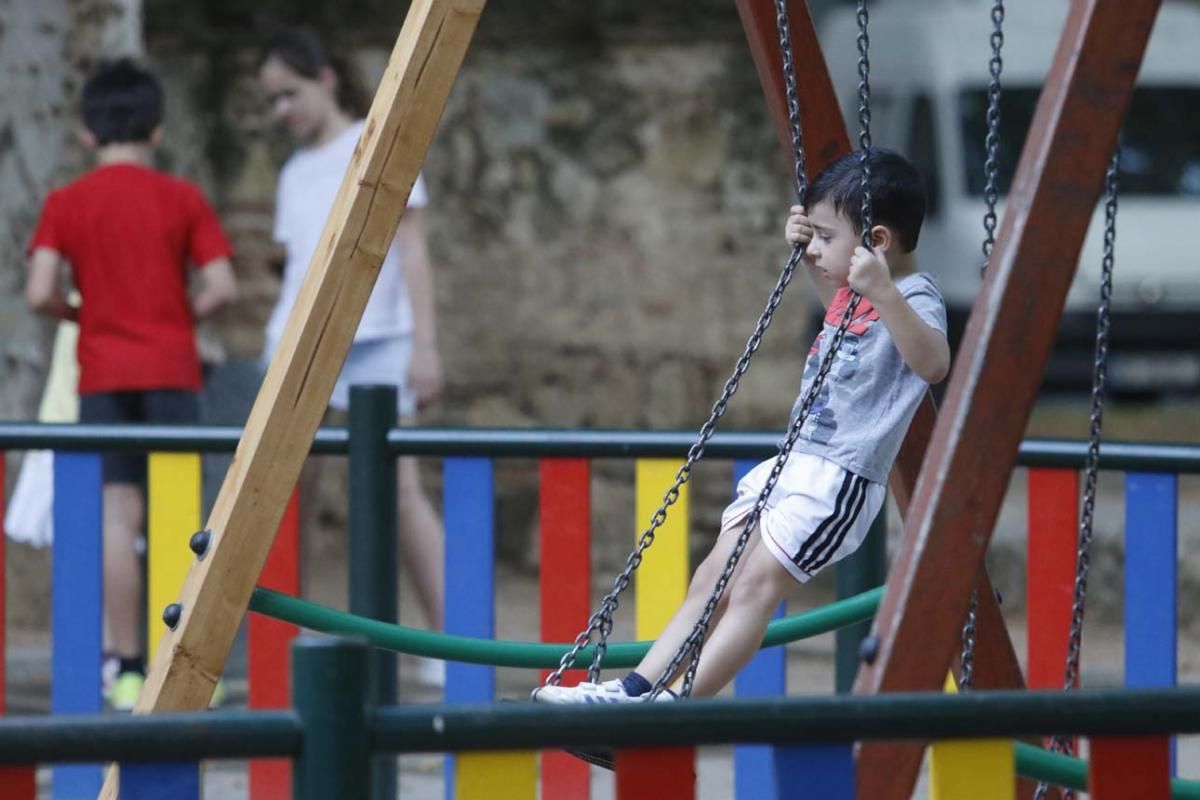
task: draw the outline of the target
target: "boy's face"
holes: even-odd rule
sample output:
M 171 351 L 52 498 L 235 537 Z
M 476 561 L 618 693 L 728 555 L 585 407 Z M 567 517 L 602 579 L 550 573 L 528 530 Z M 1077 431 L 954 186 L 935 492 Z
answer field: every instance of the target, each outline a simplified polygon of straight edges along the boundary
M 813 228 L 813 237 L 806 250 L 805 258 L 824 274 L 825 278 L 838 287 L 847 286 L 851 259 L 855 250 L 861 243 L 861 238 L 854 230 L 849 220 L 843 215 L 836 212 L 832 204 L 821 200 L 810 209 L 809 218 Z

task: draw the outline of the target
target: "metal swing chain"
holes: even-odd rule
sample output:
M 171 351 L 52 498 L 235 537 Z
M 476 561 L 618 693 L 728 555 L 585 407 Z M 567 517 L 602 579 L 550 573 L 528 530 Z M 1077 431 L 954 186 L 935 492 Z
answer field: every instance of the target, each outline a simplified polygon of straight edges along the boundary
M 762 512 L 829 373 L 862 297 L 855 291 L 850 299 L 819 368 L 783 443 L 779 447 L 779 454 L 753 508 L 748 515 L 732 551 L 699 620 L 654 684 L 646 698 L 652 700 L 664 691 L 685 659 L 690 655 L 680 692 L 681 697 L 691 696 L 703 643 L 707 635 L 711 619 L 743 553 Z M 862 212 L 864 244 L 869 247 L 872 215 L 871 196 L 867 183 L 870 173 L 866 158 L 870 143 L 869 69 L 866 0 L 860 0 L 858 13 L 859 87 L 862 159 L 861 163 L 864 170 Z M 795 78 L 791 63 L 785 0 L 776 0 L 777 20 L 784 57 L 785 77 L 790 95 L 794 90 Z M 788 102 L 794 128 L 798 128 L 798 112 Z
M 668 508 L 678 500 L 680 487 L 689 479 L 693 466 L 702 456 L 705 446 L 715 430 L 751 361 L 804 254 L 804 248 L 797 246 L 793 250 L 775 286 L 748 342 L 708 419 L 700 429 L 697 440 L 690 448 L 685 462 L 677 472 L 672 486 L 665 494 L 662 504 L 653 516 L 648 528 L 643 532 L 634 551 L 628 556 L 624 568 L 614 581 L 613 587 L 603 599 L 600 607 L 589 619 L 587 628 L 577 636 L 571 649 L 563 656 L 558 667 L 547 678 L 546 685 L 560 685 L 564 672 L 574 663 L 580 651 L 591 642 L 592 634 L 598 633 L 596 645 L 588 671 L 588 681 L 597 682 L 620 595 L 629 585 L 633 571 L 640 565 L 645 550 L 653 543 L 656 529 L 665 521 Z M 801 126 L 799 120 L 799 107 L 786 14 L 785 0 L 775 0 L 785 78 L 797 195 L 802 203 L 807 190 L 806 166 Z
M 1118 174 L 1120 145 L 1112 156 L 1105 178 L 1105 230 L 1094 364 L 1089 444 L 1085 468 L 1085 489 L 1080 518 L 1077 551 L 1077 565 L 1063 690 L 1073 690 L 1078 679 L 1089 566 L 1089 553 L 1093 530 L 1094 509 L 1101 439 L 1107 360 L 1117 207 Z M 1059 735 L 1051 738 L 1051 752 L 1073 755 L 1073 739 Z M 1047 785 L 1040 782 L 1034 795 L 1035 800 L 1041 800 L 1046 796 Z M 1070 800 L 1074 793 L 1064 789 L 1063 799 Z
M 996 208 L 999 196 L 997 183 L 1001 87 L 1001 75 L 1003 64 L 1001 51 L 1004 42 L 1003 25 L 1005 13 L 1003 0 L 995 0 L 991 13 L 993 28 L 990 38 L 992 54 L 989 64 L 988 108 L 986 113 L 987 133 L 985 140 L 986 158 L 984 168 L 986 178 L 984 198 L 987 209 L 983 221 L 985 236 L 982 247 L 985 259 L 980 272 L 985 271 L 993 249 L 997 219 Z
M 981 267 L 981 273 L 986 273 L 994 245 L 997 220 L 996 208 L 999 195 L 997 187 L 1001 86 L 1003 33 L 1004 9 L 1004 0 L 995 0 L 991 12 L 993 28 L 990 38 L 992 53 L 989 63 L 988 107 L 986 114 L 987 132 L 985 140 L 985 182 L 984 197 L 987 209 L 983 219 L 985 234 L 982 249 L 985 259 Z M 978 593 L 973 590 L 962 633 L 959 690 L 969 690 L 973 683 L 974 657 L 977 638 Z

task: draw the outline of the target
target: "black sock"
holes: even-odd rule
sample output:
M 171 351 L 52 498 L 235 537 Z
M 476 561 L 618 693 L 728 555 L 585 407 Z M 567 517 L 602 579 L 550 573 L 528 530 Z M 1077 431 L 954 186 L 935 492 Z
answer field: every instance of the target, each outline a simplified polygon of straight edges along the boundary
M 145 675 L 145 661 L 144 657 L 138 656 L 136 657 L 120 657 L 118 674 L 123 674 L 127 672 L 134 672 Z
M 627 695 L 633 697 L 638 697 L 652 690 L 653 686 L 647 679 L 635 671 L 630 671 L 621 681 L 622 685 Z

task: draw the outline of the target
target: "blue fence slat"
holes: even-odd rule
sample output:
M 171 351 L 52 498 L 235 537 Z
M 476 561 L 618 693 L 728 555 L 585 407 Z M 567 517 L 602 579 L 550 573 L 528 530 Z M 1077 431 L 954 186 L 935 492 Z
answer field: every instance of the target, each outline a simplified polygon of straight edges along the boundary
M 772 745 L 735 745 L 734 759 L 735 797 L 739 800 L 753 800 L 776 797 L 775 756 L 777 748 Z M 781 646 L 760 651 L 736 676 L 734 686 L 736 696 L 744 698 L 785 695 L 785 651 Z M 733 481 L 735 495 L 737 483 L 759 462 L 752 460 L 736 460 L 733 466 Z M 782 616 L 785 605 L 781 603 L 774 616 Z
M 1177 512 L 1178 494 L 1177 475 L 1133 472 L 1126 474 L 1125 609 L 1125 686 L 1130 687 L 1173 687 L 1177 680 Z M 1176 742 L 1172 738 L 1171 757 L 1173 775 L 1176 762 Z
M 54 545 L 52 549 L 52 620 L 51 712 L 57 714 L 93 714 L 102 711 L 101 683 L 102 635 L 102 496 L 100 455 L 58 452 L 54 457 Z M 102 772 L 100 765 L 55 766 L 52 779 L 53 797 L 59 800 L 96 796 L 101 788 Z
M 484 458 L 450 458 L 443 461 L 444 515 L 446 536 L 445 557 L 445 628 L 448 633 L 487 638 L 494 638 L 494 473 L 492 461 Z M 446 703 L 493 702 L 495 688 L 495 670 L 491 666 L 447 662 L 445 697 Z M 445 797 L 454 798 L 455 759 L 448 755 L 445 762 Z
M 119 796 L 121 800 L 160 800 L 165 797 L 174 800 L 199 800 L 200 796 L 199 766 L 195 763 L 136 763 L 122 764 L 119 771 Z
M 811 797 L 823 800 L 856 800 L 856 777 L 852 743 L 834 745 L 782 746 L 776 749 L 776 781 L 779 788 L 778 800 L 806 800 Z

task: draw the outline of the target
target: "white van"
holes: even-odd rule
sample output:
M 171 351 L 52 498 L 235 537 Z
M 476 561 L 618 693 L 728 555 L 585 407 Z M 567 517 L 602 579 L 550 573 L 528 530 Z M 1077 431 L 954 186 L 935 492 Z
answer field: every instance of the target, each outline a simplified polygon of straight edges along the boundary
M 1200 266 L 1189 242 L 1191 227 L 1200 223 L 1200 5 L 1167 0 L 1159 13 L 1123 132 L 1109 380 L 1116 391 L 1185 392 L 1200 388 Z M 978 290 L 982 263 L 985 118 L 991 33 L 990 0 L 893 0 L 874 5 L 870 16 L 872 143 L 902 151 L 924 170 L 929 186 L 930 207 L 919 248 L 921 266 L 937 274 L 951 313 L 952 341 L 956 343 Z M 1024 0 L 1006 5 L 1001 107 L 1000 190 L 1006 192 L 1068 12 L 1068 0 Z M 1104 221 L 1102 203 L 1093 218 L 1044 384 L 1046 389 L 1082 389 L 1090 386 Z M 857 142 L 857 52 L 854 8 L 841 6 L 821 19 L 821 42 L 853 142 Z

